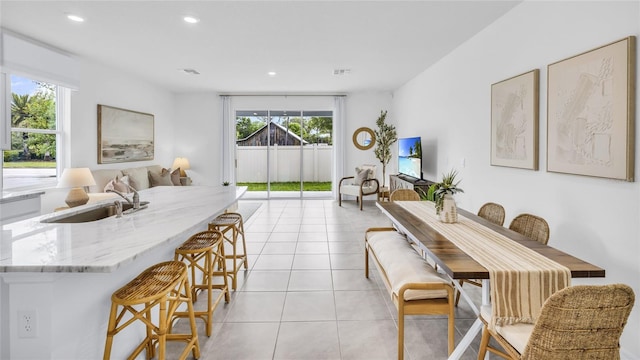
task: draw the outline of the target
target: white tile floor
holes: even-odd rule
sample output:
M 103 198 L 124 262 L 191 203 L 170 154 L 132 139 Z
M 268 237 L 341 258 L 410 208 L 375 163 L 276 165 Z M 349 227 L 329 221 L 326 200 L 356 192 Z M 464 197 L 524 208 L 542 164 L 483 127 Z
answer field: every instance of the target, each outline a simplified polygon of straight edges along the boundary
M 332 200 L 285 200 L 255 201 L 262 204 L 255 214 L 245 221 L 246 238 L 248 250 L 249 270 L 241 272 L 237 290 L 232 294 L 230 303 L 220 305 L 216 311 L 213 335 L 209 338 L 204 334 L 202 322 L 198 321 L 202 359 L 396 359 L 397 318 L 395 309 L 373 265 L 369 280 L 364 277 L 364 232 L 368 227 L 390 225 L 389 221 L 377 208 L 373 202 L 365 203 L 364 211 L 359 211 L 354 201 L 346 201 L 341 208 Z M 447 359 L 447 319 L 441 316 L 409 316 L 406 322 L 405 359 Z M 456 343 L 476 318 L 462 301 L 456 313 Z M 478 339 L 464 355 L 464 359 L 477 359 Z M 196 308 L 201 306 L 207 299 L 200 295 Z M 181 345 L 171 344 L 171 351 L 178 351 Z M 479 297 L 479 291 L 471 289 L 475 299 Z

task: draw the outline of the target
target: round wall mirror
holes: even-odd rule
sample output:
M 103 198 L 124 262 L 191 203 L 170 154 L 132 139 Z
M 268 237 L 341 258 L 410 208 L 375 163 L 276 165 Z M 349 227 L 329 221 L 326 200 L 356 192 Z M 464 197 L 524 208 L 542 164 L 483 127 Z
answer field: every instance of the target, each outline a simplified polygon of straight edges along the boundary
M 365 127 L 361 127 L 356 130 L 353 135 L 353 143 L 358 149 L 365 150 L 372 148 L 375 143 L 375 133 L 369 128 Z

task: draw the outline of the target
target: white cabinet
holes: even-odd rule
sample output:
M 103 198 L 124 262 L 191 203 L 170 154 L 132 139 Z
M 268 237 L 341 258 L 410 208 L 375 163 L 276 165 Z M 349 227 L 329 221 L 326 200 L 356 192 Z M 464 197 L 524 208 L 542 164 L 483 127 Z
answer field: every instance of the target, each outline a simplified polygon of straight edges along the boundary
M 41 212 L 41 200 L 40 198 L 43 192 L 37 192 L 35 193 L 11 196 L 11 195 L 4 197 L 0 199 L 0 222 L 5 224 L 33 217 L 39 216 Z

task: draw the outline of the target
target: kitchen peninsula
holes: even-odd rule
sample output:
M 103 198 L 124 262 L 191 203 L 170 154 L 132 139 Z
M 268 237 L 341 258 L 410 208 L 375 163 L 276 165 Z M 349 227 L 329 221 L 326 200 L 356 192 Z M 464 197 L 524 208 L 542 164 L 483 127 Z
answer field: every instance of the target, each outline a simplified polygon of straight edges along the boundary
M 206 229 L 207 223 L 224 210 L 234 205 L 247 188 L 224 187 L 188 186 L 184 187 L 156 187 L 140 192 L 141 201 L 149 201 L 148 208 L 119 217 L 113 216 L 100 220 L 82 223 L 58 223 L 42 222 L 72 213 L 104 205 L 98 203 L 2 225 L 0 244 L 0 327 L 0 358 L 23 359 L 101 359 L 104 346 L 111 294 L 149 266 L 173 258 L 174 249 L 193 233 Z M 131 326 L 114 344 L 112 358 L 123 358 L 143 337 L 143 327 Z M 26 333 L 19 331 L 18 315 L 26 313 L 35 316 L 35 331 Z

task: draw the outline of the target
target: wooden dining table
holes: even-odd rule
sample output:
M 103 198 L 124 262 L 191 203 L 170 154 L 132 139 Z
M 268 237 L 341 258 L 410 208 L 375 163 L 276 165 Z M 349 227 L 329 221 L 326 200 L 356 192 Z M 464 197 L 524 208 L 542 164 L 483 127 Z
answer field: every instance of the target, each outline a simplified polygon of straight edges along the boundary
M 473 279 L 482 280 L 482 305 L 490 305 L 489 286 L 489 271 L 440 233 L 414 214 L 396 203 L 378 202 L 377 206 L 394 224 L 401 231 L 423 251 L 426 257 L 437 264 L 438 269 L 450 277 L 462 296 L 477 316 L 480 310 L 458 282 L 452 280 Z M 476 222 L 566 267 L 570 270 L 572 278 L 605 277 L 605 270 L 552 247 L 530 239 L 516 232 L 488 221 L 468 211 L 458 208 L 458 214 Z M 466 350 L 482 328 L 482 321 L 478 318 L 471 327 L 448 359 L 459 359 Z

